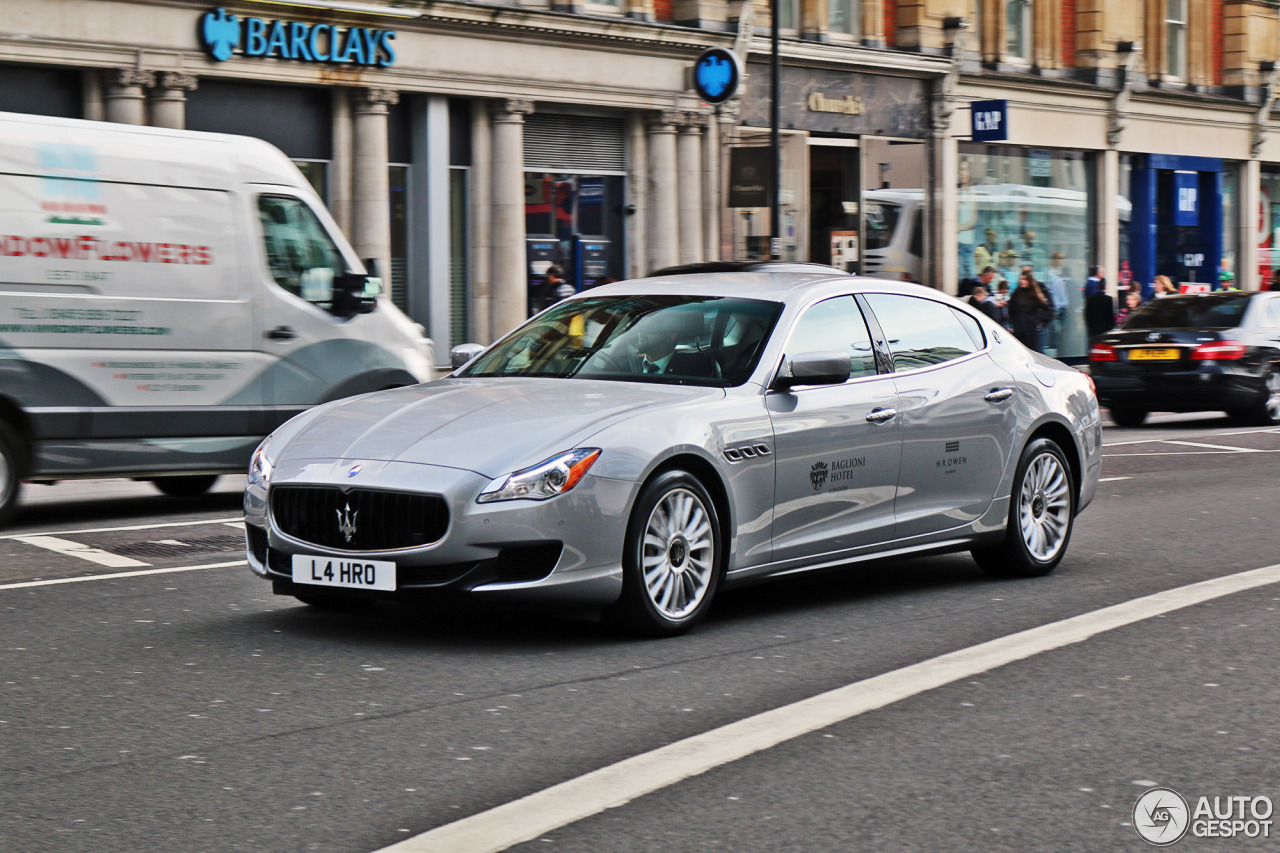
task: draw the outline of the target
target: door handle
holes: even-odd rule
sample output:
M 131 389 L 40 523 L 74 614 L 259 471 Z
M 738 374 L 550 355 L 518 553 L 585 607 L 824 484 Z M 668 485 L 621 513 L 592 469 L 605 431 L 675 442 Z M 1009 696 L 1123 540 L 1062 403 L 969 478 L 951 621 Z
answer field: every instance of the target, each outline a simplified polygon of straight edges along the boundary
M 866 415 L 866 421 L 873 423 L 883 423 L 895 417 L 897 413 L 895 408 L 879 408 L 874 410 Z
M 287 341 L 296 338 L 297 334 L 288 326 L 282 325 L 266 332 L 265 335 L 268 339 L 278 341 Z
M 984 399 L 989 402 L 1001 402 L 1008 399 L 1014 395 L 1014 390 L 1007 388 L 993 390 L 985 395 Z

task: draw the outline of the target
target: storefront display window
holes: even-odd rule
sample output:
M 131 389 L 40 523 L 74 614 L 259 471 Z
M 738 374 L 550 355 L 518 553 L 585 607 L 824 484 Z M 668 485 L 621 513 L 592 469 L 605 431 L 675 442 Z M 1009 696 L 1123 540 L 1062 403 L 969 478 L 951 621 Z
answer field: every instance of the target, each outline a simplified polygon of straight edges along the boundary
M 994 287 L 1005 281 L 1010 288 L 1016 287 L 1020 270 L 1028 265 L 1058 305 L 1057 315 L 1046 331 L 1046 352 L 1059 358 L 1076 359 L 1087 355 L 1087 340 L 1083 319 L 1083 287 L 1092 253 L 1091 202 L 1092 162 L 1083 152 L 962 143 L 959 150 L 956 211 L 961 295 L 970 291 L 986 267 L 995 269 Z
M 1263 289 L 1280 280 L 1280 166 L 1264 166 L 1260 178 L 1259 209 L 1256 236 L 1258 248 L 1258 287 Z
M 1219 277 L 1219 285 L 1245 288 L 1246 282 L 1240 281 L 1240 272 L 1237 265 L 1237 237 L 1239 233 L 1238 174 L 1236 170 L 1230 169 L 1222 173 L 1221 253 Z

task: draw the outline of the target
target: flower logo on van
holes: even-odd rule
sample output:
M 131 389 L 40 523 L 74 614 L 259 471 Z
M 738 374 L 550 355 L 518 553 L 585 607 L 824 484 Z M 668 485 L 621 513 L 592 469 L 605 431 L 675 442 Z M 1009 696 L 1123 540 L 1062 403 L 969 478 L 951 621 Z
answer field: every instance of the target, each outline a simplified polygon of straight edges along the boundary
M 206 13 L 202 18 L 202 36 L 207 48 L 215 59 L 222 61 L 229 59 L 240 40 L 240 23 L 236 16 L 228 14 L 225 9 L 219 8 L 214 11 Z

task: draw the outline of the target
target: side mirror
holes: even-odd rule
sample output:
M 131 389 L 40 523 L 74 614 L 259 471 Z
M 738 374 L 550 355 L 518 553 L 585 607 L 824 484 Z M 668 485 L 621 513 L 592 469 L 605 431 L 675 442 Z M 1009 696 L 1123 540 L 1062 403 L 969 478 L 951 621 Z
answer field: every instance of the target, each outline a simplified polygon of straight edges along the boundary
M 452 348 L 450 352 L 450 362 L 452 370 L 456 370 L 464 366 L 475 358 L 485 350 L 484 346 L 474 343 L 463 343 Z
M 843 383 L 851 377 L 851 360 L 848 354 L 834 352 L 817 351 L 802 353 L 792 359 L 775 381 L 774 387 L 784 391 L 800 385 L 830 385 Z

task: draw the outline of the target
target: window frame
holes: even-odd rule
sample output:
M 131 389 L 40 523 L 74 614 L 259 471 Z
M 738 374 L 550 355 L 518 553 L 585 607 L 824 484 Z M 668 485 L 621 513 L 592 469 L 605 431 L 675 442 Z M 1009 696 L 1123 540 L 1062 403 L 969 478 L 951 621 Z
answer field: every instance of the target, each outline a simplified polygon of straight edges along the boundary
M 1022 65 L 1031 65 L 1034 54 L 1034 40 L 1035 36 L 1034 19 L 1035 13 L 1033 0 L 1001 0 L 1004 4 L 1004 31 L 1001 35 L 1001 54 L 1007 62 Z M 1019 33 L 1018 38 L 1020 52 L 1015 52 L 1010 49 L 1010 36 L 1015 30 L 1013 17 L 1010 13 L 1016 6 L 1018 10 L 1016 31 Z
M 825 0 L 826 6 L 826 34 L 834 40 L 842 42 L 859 42 L 863 35 L 862 17 L 863 11 L 862 0 Z M 835 6 L 842 6 L 846 8 L 848 13 L 848 29 L 836 29 L 833 25 Z
M 801 324 L 815 308 L 826 303 L 841 299 L 848 299 L 862 319 L 863 326 L 867 333 L 867 340 L 876 372 L 851 375 L 847 381 L 833 385 L 795 386 L 795 388 L 840 387 L 851 382 L 863 381 L 888 375 L 885 364 L 880 356 L 876 340 L 876 333 L 869 319 L 867 309 L 858 298 L 858 294 L 850 292 L 821 297 L 809 302 L 799 311 L 795 320 L 788 329 L 785 344 L 782 350 L 782 359 L 777 369 L 778 373 L 786 366 L 786 362 L 797 354 L 817 351 L 810 349 L 793 350 L 792 345 Z
M 1161 71 L 1164 78 L 1173 81 L 1185 81 L 1189 73 L 1189 20 L 1190 8 L 1188 0 L 1163 0 L 1161 18 L 1163 49 L 1164 54 L 1161 64 Z M 1176 3 L 1179 7 L 1180 16 L 1174 16 L 1169 10 Z

